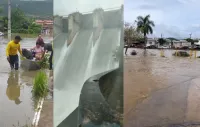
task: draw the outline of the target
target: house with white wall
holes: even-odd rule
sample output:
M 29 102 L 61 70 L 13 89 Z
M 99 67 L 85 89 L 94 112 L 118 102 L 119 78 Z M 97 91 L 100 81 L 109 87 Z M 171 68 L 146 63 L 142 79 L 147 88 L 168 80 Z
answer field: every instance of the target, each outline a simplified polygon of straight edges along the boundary
M 173 46 L 176 48 L 189 47 L 191 46 L 191 43 L 185 40 L 181 40 L 177 41 L 173 41 Z
M 146 45 L 147 47 L 152 46 L 156 46 L 157 48 L 157 39 L 155 38 L 148 38 L 147 41 Z

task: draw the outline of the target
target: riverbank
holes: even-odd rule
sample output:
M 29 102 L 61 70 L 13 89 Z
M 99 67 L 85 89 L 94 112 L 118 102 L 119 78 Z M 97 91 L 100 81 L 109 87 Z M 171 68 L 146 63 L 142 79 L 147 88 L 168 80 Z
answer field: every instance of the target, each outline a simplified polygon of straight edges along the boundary
M 40 117 L 39 120 L 38 127 L 53 127 L 53 101 L 54 103 L 53 98 L 53 71 L 51 71 L 49 77 L 48 86 L 49 84 L 49 96 L 46 98 L 45 99 L 42 106 L 41 115 L 38 117 Z

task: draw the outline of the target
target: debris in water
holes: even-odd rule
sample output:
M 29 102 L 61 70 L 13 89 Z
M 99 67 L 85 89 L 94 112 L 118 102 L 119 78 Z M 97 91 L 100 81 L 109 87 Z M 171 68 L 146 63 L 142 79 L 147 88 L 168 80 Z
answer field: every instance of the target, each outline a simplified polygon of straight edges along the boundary
M 177 52 L 173 53 L 173 56 L 185 57 L 189 57 L 190 56 L 189 53 L 188 53 L 185 51 L 175 51 Z
M 134 49 L 131 53 L 131 55 L 137 55 L 136 51 Z

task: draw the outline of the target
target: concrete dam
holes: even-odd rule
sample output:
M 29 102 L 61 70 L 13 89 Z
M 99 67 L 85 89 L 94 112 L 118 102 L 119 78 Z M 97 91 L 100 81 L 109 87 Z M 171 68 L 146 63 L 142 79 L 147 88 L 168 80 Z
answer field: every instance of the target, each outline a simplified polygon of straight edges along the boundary
M 58 16 L 54 18 L 54 64 L 54 102 L 54 127 L 76 127 L 85 121 L 86 118 L 92 119 L 86 110 L 88 109 L 92 112 L 98 112 L 102 114 L 106 112 L 113 116 L 112 114 L 123 114 L 123 41 L 123 7 L 118 9 L 106 11 L 102 9 L 96 9 L 91 13 L 87 14 L 83 14 L 76 12 L 65 17 L 60 17 Z M 102 115 L 96 122 L 102 123 L 108 121 L 104 119 L 102 120 Z M 102 111 L 102 107 L 106 107 L 107 111 Z M 98 105 L 105 105 L 99 108 Z M 95 109 L 90 106 L 95 105 Z

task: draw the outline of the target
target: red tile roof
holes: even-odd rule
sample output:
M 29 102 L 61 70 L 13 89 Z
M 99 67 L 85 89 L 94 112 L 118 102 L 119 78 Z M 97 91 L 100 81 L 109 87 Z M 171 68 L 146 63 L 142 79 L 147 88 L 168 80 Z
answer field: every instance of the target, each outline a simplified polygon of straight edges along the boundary
M 53 24 L 53 21 L 51 20 L 36 20 L 35 22 L 39 24 L 49 24 L 49 25 Z

